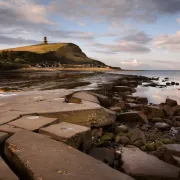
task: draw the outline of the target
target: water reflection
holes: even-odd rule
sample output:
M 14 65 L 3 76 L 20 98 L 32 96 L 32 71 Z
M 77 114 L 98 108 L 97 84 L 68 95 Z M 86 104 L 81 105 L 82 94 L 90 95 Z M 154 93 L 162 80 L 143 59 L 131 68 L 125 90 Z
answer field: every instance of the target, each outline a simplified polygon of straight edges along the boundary
M 177 89 L 179 88 L 171 88 L 173 87 L 166 88 L 160 89 L 162 88 L 152 87 L 146 87 L 138 86 L 137 88 L 137 92 L 133 94 L 136 96 L 144 96 L 148 98 L 150 104 L 151 103 L 158 104 L 164 102 L 165 102 L 166 98 L 168 97 L 178 101 L 179 105 L 180 103 L 180 90 Z

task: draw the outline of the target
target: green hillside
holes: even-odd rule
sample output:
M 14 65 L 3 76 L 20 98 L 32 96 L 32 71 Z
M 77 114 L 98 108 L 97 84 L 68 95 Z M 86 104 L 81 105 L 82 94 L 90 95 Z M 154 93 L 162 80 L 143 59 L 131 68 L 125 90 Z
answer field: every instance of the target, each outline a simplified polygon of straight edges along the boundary
M 34 66 L 43 67 L 51 67 L 68 66 L 72 65 L 75 66 L 79 66 L 79 65 L 87 67 L 107 67 L 104 63 L 88 58 L 77 45 L 70 43 L 53 43 L 51 44 L 43 44 L 28 46 L 21 47 L 8 49 L 0 50 L 0 69 L 5 70 L 10 69 L 14 69 L 24 67 Z

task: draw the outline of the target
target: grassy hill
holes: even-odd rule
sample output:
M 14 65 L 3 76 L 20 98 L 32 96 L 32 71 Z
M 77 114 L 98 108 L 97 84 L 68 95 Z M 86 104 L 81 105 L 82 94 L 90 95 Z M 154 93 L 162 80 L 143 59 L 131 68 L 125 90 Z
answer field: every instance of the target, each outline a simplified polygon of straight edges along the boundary
M 59 65 L 60 64 L 64 66 L 69 66 L 71 65 L 76 66 L 80 65 L 87 66 L 99 67 L 97 66 L 103 67 L 107 67 L 104 63 L 88 58 L 85 53 L 83 53 L 81 49 L 76 45 L 72 43 L 53 43 L 51 44 L 41 44 L 29 46 L 0 50 L 0 69 L 4 70 L 9 69 L 14 69 L 24 67 L 32 66 L 51 67 L 58 67 Z

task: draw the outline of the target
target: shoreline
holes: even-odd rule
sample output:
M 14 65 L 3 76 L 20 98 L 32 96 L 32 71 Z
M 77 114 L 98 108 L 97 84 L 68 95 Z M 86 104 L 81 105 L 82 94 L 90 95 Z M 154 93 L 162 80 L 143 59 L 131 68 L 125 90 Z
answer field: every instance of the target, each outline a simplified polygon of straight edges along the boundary
M 120 69 L 106 68 L 22 68 L 22 69 L 7 71 L 1 72 L 3 73 L 7 73 L 11 72 L 16 73 L 20 73 L 27 72 L 25 73 L 32 72 L 49 72 L 64 71 L 77 71 L 84 72 L 82 71 L 97 72 L 102 72 L 113 71 L 117 71 Z

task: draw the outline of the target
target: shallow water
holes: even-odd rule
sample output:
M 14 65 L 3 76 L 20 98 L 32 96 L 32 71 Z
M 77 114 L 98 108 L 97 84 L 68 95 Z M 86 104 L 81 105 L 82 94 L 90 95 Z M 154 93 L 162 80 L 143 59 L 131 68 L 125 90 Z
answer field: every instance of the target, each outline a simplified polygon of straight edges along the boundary
M 177 100 L 180 105 L 180 86 L 171 86 L 163 88 L 153 87 L 148 87 L 138 86 L 137 88 L 137 92 L 133 94 L 136 96 L 143 96 L 147 97 L 150 103 L 158 104 L 164 102 L 167 97 Z M 162 82 L 162 80 L 167 77 L 170 79 L 169 80 L 168 82 L 172 82 L 172 81 L 180 83 L 180 71 L 175 70 L 177 71 L 175 71 L 118 71 L 110 72 L 108 73 L 121 74 L 136 75 L 140 75 L 150 77 L 159 77 L 159 83 L 163 85 L 163 84 L 167 84 Z

